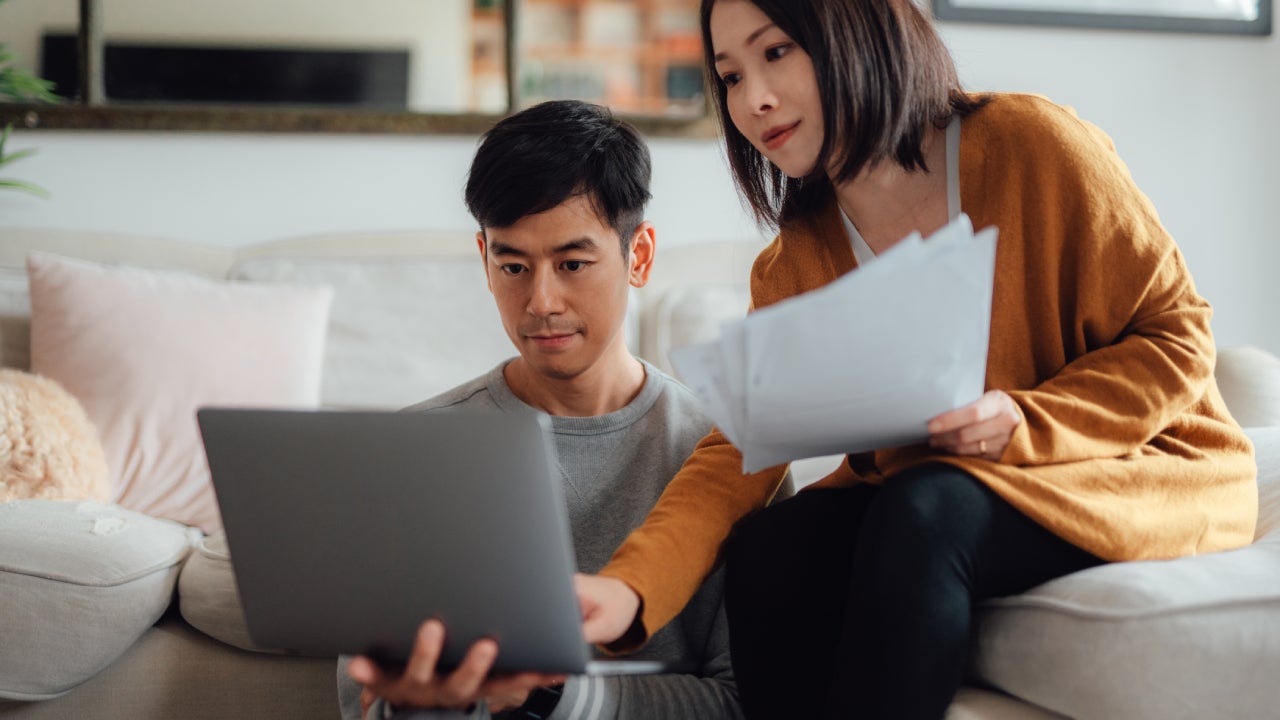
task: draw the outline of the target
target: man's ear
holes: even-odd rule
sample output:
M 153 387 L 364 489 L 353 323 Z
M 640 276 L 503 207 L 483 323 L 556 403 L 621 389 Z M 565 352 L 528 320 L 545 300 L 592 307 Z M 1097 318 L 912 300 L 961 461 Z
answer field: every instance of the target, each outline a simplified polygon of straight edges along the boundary
M 486 279 L 486 283 L 491 294 L 493 290 L 489 274 L 489 268 L 487 260 L 487 244 L 485 234 L 483 230 L 477 232 L 476 237 L 477 246 L 481 257 Z
M 639 288 L 644 287 L 648 281 L 656 250 L 656 239 L 654 225 L 648 221 L 643 221 L 635 230 L 631 239 L 628 256 L 629 260 L 629 281 L 632 287 Z

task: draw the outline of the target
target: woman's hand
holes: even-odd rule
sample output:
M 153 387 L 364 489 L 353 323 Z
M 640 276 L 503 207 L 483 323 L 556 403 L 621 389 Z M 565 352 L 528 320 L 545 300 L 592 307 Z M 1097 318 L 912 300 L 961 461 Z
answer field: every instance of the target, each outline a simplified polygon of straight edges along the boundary
M 429 709 L 446 709 L 465 710 L 482 697 L 494 702 L 493 711 L 518 706 L 534 687 L 565 682 L 565 676 L 529 673 L 490 678 L 489 672 L 498 653 L 497 643 L 490 639 L 481 639 L 470 648 L 458 667 L 451 673 L 442 673 L 437 666 L 444 640 L 445 628 L 439 620 L 428 620 L 421 626 L 410 658 L 403 672 L 398 675 L 385 671 L 367 657 L 355 657 L 348 667 L 348 674 L 363 686 L 361 704 L 365 713 L 375 697 L 381 697 L 393 706 Z
M 575 589 L 583 616 L 583 631 L 587 642 L 591 644 L 608 644 L 621 638 L 634 624 L 639 610 L 640 599 L 636 592 L 623 581 L 605 576 L 578 574 L 574 577 Z
M 930 445 L 957 455 L 975 456 L 997 462 L 1002 457 L 1015 429 L 1022 421 L 1022 415 L 1013 399 L 1006 393 L 1000 390 L 990 390 L 973 403 L 937 416 L 929 422 Z

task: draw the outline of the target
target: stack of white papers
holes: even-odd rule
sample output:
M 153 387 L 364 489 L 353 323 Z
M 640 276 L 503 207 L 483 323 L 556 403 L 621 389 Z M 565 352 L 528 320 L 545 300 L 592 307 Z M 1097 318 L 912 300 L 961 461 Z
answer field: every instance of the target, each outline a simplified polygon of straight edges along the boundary
M 906 237 L 872 262 L 821 288 L 767 307 L 723 328 L 719 339 L 672 350 L 670 360 L 684 383 L 697 395 L 707 414 L 742 453 L 744 473 L 803 458 L 866 451 L 927 440 L 927 423 L 933 417 L 977 400 L 984 391 L 997 231 L 991 227 L 975 235 L 968 217 L 963 214 L 925 241 L 917 234 Z

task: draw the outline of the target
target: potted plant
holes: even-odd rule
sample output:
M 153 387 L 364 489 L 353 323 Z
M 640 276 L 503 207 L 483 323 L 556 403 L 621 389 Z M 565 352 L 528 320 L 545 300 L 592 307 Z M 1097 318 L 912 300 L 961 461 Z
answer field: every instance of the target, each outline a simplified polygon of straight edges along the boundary
M 60 98 L 52 91 L 53 83 L 35 76 L 17 64 L 15 55 L 0 42 L 0 102 L 26 101 L 49 102 L 58 102 Z M 0 130 L 0 168 L 33 154 L 36 150 L 32 149 L 9 153 L 4 149 L 12 130 L 12 123 Z M 0 179 L 0 188 L 17 189 L 47 197 L 47 191 L 33 184 L 15 180 Z

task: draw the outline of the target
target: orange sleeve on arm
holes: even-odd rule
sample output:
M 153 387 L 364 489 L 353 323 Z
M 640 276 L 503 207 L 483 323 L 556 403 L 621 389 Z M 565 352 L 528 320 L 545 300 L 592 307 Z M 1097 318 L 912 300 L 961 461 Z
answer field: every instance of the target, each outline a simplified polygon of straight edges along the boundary
M 600 574 L 625 581 L 641 598 L 640 617 L 628 634 L 607 648 L 614 652 L 632 652 L 645 644 L 651 635 L 677 615 L 715 567 L 722 545 L 739 519 L 768 504 L 785 478 L 785 464 L 744 476 L 741 453 L 716 429 L 703 439 L 667 487 L 643 525 L 632 532 Z

